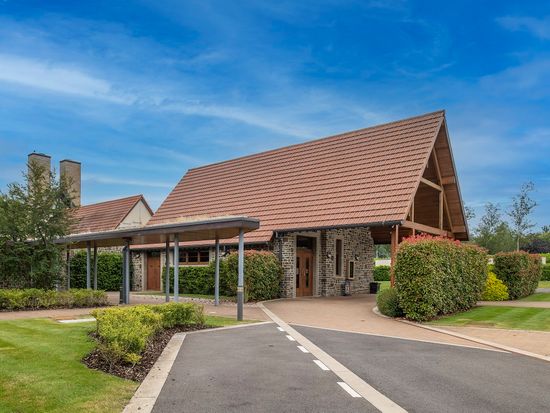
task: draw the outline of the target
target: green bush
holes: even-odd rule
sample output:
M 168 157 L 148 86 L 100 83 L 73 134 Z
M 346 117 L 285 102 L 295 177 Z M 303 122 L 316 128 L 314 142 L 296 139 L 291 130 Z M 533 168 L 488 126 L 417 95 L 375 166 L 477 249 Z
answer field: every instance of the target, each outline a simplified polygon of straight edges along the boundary
M 546 281 L 550 281 L 550 264 L 547 264 L 542 266 L 542 273 L 541 280 Z
M 192 303 L 168 303 L 159 305 L 141 305 L 130 307 L 120 307 L 94 311 L 92 315 L 97 319 L 97 329 L 98 343 L 97 348 L 104 358 L 112 365 L 117 362 L 134 364 L 140 361 L 142 352 L 146 349 L 147 345 L 152 337 L 161 330 L 178 326 L 191 325 L 204 325 L 203 307 Z
M 106 293 L 102 291 L 72 289 L 68 291 L 62 291 L 35 289 L 0 289 L 0 310 L 6 310 L 10 311 L 27 309 L 31 310 L 55 308 L 91 307 L 108 305 L 108 298 Z
M 280 292 L 280 286 L 283 275 L 283 269 L 277 257 L 271 252 L 265 251 L 250 250 L 244 252 L 244 262 L 245 276 L 244 295 L 245 301 L 257 301 L 273 299 L 278 297 Z M 233 252 L 224 261 L 223 269 L 224 275 L 230 295 L 236 295 L 238 276 L 238 252 Z
M 496 276 L 493 272 L 489 272 L 483 293 L 481 299 L 487 301 L 501 301 L 506 300 L 509 298 L 507 286 L 499 279 Z
M 399 303 L 406 317 L 412 320 L 423 321 L 431 319 L 440 315 L 453 313 L 466 310 L 474 306 L 481 296 L 487 277 L 487 257 L 486 252 L 478 247 L 443 238 L 422 235 L 409 238 L 400 244 L 396 257 L 394 273 L 396 287 Z
M 399 304 L 397 292 L 395 288 L 390 288 L 380 292 L 377 296 L 377 306 L 380 312 L 385 315 L 391 317 L 399 317 L 403 316 L 403 312 Z
M 206 294 L 204 295 L 214 294 L 214 265 L 212 264 L 208 266 L 191 266 L 179 267 L 179 290 L 181 293 L 196 294 Z M 174 268 L 171 266 L 169 280 L 170 292 L 173 293 Z M 163 286 L 165 279 L 165 266 L 162 271 Z M 220 281 L 220 287 L 222 284 L 221 279 Z
M 389 266 L 382 265 L 380 266 L 375 266 L 373 270 L 374 281 L 390 281 L 390 271 L 391 267 Z
M 123 264 L 122 253 L 118 252 L 98 252 L 98 269 L 97 273 L 98 289 L 109 291 L 119 291 L 122 283 L 122 268 Z M 86 288 L 86 251 L 77 251 L 71 258 L 71 287 L 76 288 Z M 93 252 L 91 258 L 91 282 L 93 287 L 93 271 L 94 267 L 93 260 Z M 133 268 L 130 264 L 131 270 L 131 280 L 133 277 Z
M 542 275 L 542 265 L 539 255 L 532 255 L 522 251 L 518 252 L 500 253 L 495 255 L 495 272 L 497 276 L 508 287 L 509 298 L 513 300 L 533 294 L 537 287 Z

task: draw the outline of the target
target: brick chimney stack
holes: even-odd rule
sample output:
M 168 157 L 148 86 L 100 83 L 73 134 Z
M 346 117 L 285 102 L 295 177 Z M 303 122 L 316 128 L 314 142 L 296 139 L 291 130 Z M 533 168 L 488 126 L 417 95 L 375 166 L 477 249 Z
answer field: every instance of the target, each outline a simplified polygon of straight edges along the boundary
M 69 192 L 72 198 L 72 205 L 75 207 L 79 207 L 81 204 L 81 163 L 76 161 L 66 159 L 61 161 L 60 162 L 60 175 L 61 179 L 66 179 L 69 186 Z
M 28 155 L 28 165 L 29 169 L 28 171 L 30 174 L 30 165 L 33 164 L 41 166 L 44 168 L 44 180 L 46 183 L 49 182 L 51 171 L 51 157 L 45 154 L 34 152 Z

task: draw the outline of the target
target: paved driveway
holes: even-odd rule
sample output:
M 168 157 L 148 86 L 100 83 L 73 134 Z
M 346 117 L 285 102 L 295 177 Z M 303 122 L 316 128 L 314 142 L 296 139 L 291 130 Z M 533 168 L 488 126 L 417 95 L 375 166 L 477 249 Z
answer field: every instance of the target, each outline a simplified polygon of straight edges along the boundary
M 485 350 L 352 333 L 340 332 L 308 327 L 292 326 L 298 331 L 379 391 L 410 412 L 541 412 L 550 410 L 550 363 L 515 354 Z
M 188 334 L 153 409 L 155 413 L 183 412 L 377 412 L 365 399 L 352 397 L 338 384 L 339 378 L 330 371 L 325 371 L 313 362 L 314 358 L 311 354 L 302 352 L 294 341 L 288 340 L 285 333 L 278 330 L 276 324 L 265 324 L 255 326 Z

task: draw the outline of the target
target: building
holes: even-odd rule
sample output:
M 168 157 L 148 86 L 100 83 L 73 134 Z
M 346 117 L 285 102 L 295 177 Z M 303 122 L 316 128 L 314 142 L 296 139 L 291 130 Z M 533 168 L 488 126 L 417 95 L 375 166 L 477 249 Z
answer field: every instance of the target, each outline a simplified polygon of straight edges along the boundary
M 374 244 L 392 244 L 392 253 L 403 238 L 419 232 L 467 240 L 468 232 L 444 111 L 423 115 L 196 168 L 189 170 L 168 196 L 146 225 L 152 225 L 208 217 L 239 215 L 260 218 L 260 229 L 246 234 L 245 247 L 272 250 L 279 258 L 284 268 L 283 297 L 339 295 L 345 280 L 350 280 L 352 292 L 365 292 L 372 277 Z M 145 289 L 160 289 L 160 269 L 164 262 L 162 245 L 143 245 L 131 247 L 147 262 L 141 275 Z M 207 265 L 211 256 L 211 244 L 187 243 L 182 246 L 179 265 Z M 220 240 L 226 248 L 233 248 L 237 239 Z

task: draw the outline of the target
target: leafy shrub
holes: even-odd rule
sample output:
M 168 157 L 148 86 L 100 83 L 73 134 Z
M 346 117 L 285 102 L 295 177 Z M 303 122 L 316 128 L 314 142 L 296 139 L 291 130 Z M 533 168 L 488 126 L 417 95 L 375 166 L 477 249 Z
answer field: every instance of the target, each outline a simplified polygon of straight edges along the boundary
M 203 307 L 192 303 L 168 303 L 159 305 L 141 305 L 130 307 L 120 307 L 94 311 L 92 315 L 97 319 L 98 350 L 107 361 L 112 365 L 117 362 L 134 364 L 140 361 L 142 352 L 146 349 L 149 340 L 158 332 L 163 329 L 192 324 L 204 325 L 204 316 Z
M 6 310 L 11 311 L 28 309 L 32 310 L 54 308 L 92 307 L 108 305 L 108 296 L 104 291 L 84 290 L 74 289 L 59 292 L 54 290 L 30 289 L 0 289 L 0 310 Z
M 376 281 L 390 281 L 390 271 L 391 267 L 389 266 L 382 265 L 380 266 L 375 266 L 373 270 L 373 274 L 375 282 Z
M 399 304 L 397 292 L 395 288 L 390 288 L 380 292 L 377 296 L 377 305 L 380 312 L 385 315 L 391 317 L 399 317 L 403 316 L 403 312 Z
M 509 298 L 513 300 L 533 294 L 537 287 L 542 275 L 542 266 L 540 256 L 536 255 L 531 255 L 525 252 L 519 252 L 499 253 L 495 255 L 495 272 L 497 276 L 508 287 Z
M 440 315 L 466 310 L 474 306 L 481 296 L 487 277 L 487 256 L 485 250 L 475 246 L 465 244 L 444 238 L 423 235 L 409 238 L 400 244 L 396 257 L 394 275 L 399 304 L 407 318 L 418 321 L 428 320 Z
M 204 294 L 206 295 L 214 293 L 214 265 L 212 264 L 208 266 L 191 266 L 179 267 L 179 291 L 183 293 L 196 294 Z M 169 282 L 170 292 L 173 293 L 174 268 L 171 266 Z M 164 286 L 165 274 L 165 266 L 162 271 L 162 276 L 163 284 Z M 220 286 L 222 285 L 221 278 L 221 269 L 220 272 Z
M 548 281 L 550 281 L 550 264 L 547 264 L 542 266 L 542 273 L 541 280 Z
M 265 251 L 249 250 L 244 252 L 245 283 L 244 288 L 244 297 L 245 301 L 256 301 L 273 299 L 279 297 L 280 285 L 283 275 L 283 269 L 277 257 L 271 252 Z M 223 270 L 227 285 L 230 295 L 236 295 L 238 276 L 238 253 L 233 251 L 224 261 Z M 220 266 L 220 273 L 222 270 L 222 266 Z
M 483 293 L 481 299 L 487 301 L 501 301 L 506 300 L 509 298 L 507 286 L 499 279 L 496 276 L 493 272 L 489 272 Z
M 98 289 L 109 291 L 119 291 L 122 281 L 122 268 L 123 264 L 122 253 L 112 252 L 98 252 L 98 268 L 97 275 Z M 86 288 L 86 251 L 77 251 L 71 258 L 71 287 L 78 288 Z M 91 258 L 91 281 L 93 286 L 93 271 L 94 267 L 93 260 L 93 252 Z M 133 276 L 133 269 L 131 264 L 131 271 L 131 280 Z

